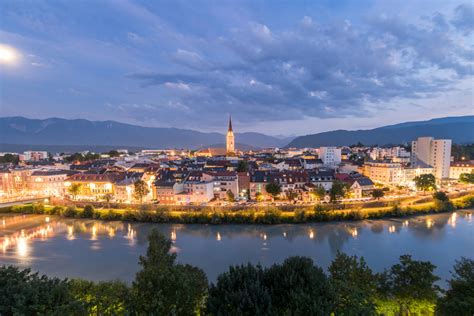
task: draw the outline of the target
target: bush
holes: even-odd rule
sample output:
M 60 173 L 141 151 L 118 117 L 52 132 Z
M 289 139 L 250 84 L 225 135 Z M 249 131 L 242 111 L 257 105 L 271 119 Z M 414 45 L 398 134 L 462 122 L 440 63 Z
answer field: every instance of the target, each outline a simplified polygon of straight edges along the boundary
M 77 211 L 75 206 L 73 204 L 72 206 L 68 206 L 63 212 L 61 215 L 65 217 L 76 217 L 78 212 Z
M 94 214 L 94 207 L 91 205 L 86 205 L 83 209 L 83 210 L 80 215 L 83 218 L 93 218 Z

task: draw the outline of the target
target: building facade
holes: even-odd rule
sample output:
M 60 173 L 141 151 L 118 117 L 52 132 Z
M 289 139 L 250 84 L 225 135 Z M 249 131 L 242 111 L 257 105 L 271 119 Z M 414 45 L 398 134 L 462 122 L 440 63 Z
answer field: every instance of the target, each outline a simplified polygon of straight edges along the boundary
M 411 163 L 412 167 L 424 166 L 428 165 L 434 167 L 434 174 L 437 180 L 446 179 L 450 177 L 450 162 L 452 141 L 448 139 L 441 139 L 437 140 L 432 137 L 420 137 L 412 143 Z
M 231 154 L 235 153 L 235 139 L 233 131 L 231 117 L 229 117 L 229 122 L 228 129 L 226 137 L 226 151 L 228 155 Z

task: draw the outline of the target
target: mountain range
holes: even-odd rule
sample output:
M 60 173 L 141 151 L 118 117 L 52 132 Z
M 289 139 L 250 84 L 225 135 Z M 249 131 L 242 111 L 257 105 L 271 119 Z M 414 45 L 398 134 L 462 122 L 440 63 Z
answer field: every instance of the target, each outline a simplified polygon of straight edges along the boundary
M 218 133 L 207 133 L 186 129 L 145 127 L 111 121 L 91 121 L 83 119 L 76 119 L 70 120 L 58 118 L 40 119 L 30 119 L 22 117 L 5 117 L 0 119 L 0 145 L 0 150 L 6 151 L 6 147 L 10 148 L 12 144 L 19 145 L 25 145 L 37 147 L 38 145 L 73 146 L 80 146 L 87 145 L 92 147 L 103 146 L 109 146 L 125 148 L 131 147 L 138 148 L 183 148 L 196 149 L 225 143 L 225 135 Z M 235 133 L 236 143 L 256 148 L 273 147 L 282 147 L 290 142 L 293 138 L 280 138 L 252 132 Z
M 196 149 L 208 147 L 225 146 L 225 135 L 220 133 L 206 133 L 188 129 L 144 127 L 112 121 L 91 121 L 83 119 L 75 119 L 71 120 L 58 118 L 40 119 L 30 119 L 22 117 L 2 117 L 0 121 L 0 151 L 15 151 L 44 149 L 49 151 L 74 151 L 80 149 L 103 151 L 119 148 L 126 148 L 132 150 L 137 150 L 147 148 L 181 148 Z M 237 147 L 244 149 L 251 149 L 274 147 L 295 147 L 300 148 L 309 147 L 350 145 L 360 142 L 366 145 L 379 145 L 407 143 L 421 136 L 429 136 L 452 139 L 456 143 L 474 143 L 474 116 L 461 116 L 434 119 L 426 121 L 408 122 L 366 130 L 338 130 L 290 138 L 281 138 L 253 132 L 241 133 L 236 134 Z
M 433 119 L 426 121 L 409 122 L 365 130 L 357 130 L 353 131 L 345 130 L 338 130 L 296 137 L 286 147 L 306 148 L 305 147 L 334 146 L 341 146 L 355 144 L 360 142 L 366 145 L 376 145 L 399 144 L 408 143 L 419 137 L 426 136 L 430 136 L 441 139 L 452 139 L 454 143 L 470 143 L 474 142 L 474 116 L 460 116 L 458 117 L 449 117 Z

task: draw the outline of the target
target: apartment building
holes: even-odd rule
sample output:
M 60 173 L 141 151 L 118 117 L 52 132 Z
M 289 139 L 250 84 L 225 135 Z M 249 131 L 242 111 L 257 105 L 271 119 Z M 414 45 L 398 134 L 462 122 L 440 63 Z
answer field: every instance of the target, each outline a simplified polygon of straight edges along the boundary
M 450 162 L 452 141 L 448 139 L 439 139 L 437 140 L 432 137 L 419 137 L 418 139 L 412 142 L 411 165 L 415 167 L 426 165 L 432 166 L 434 169 L 434 174 L 437 180 L 446 179 L 450 177 Z

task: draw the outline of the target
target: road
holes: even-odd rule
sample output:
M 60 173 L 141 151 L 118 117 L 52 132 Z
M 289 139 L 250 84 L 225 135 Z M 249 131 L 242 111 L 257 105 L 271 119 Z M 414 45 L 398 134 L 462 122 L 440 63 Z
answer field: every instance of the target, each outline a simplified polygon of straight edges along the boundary
M 36 202 L 38 202 L 45 201 L 43 200 L 49 197 L 42 197 L 40 198 L 33 198 L 22 200 L 16 201 L 12 201 L 1 203 L 0 204 L 0 208 L 5 207 L 10 207 L 10 206 L 26 204 Z

